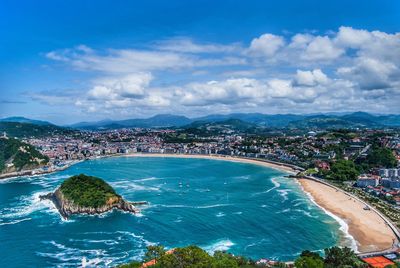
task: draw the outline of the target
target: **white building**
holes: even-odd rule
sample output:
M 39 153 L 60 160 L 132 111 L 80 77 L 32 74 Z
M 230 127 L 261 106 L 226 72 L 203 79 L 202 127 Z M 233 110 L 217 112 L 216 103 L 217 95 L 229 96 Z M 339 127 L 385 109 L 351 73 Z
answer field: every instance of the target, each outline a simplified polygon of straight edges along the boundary
M 375 176 L 372 176 L 362 175 L 358 177 L 357 184 L 358 187 L 365 188 L 369 186 L 371 186 L 376 187 L 379 183 L 379 177 Z

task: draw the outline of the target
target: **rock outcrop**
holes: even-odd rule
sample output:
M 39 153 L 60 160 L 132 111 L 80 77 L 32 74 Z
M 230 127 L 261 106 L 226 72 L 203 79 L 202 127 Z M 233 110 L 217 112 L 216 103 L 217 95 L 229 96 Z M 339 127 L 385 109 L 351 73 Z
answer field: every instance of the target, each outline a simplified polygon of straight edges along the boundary
M 140 213 L 139 209 L 135 207 L 132 203 L 126 201 L 121 197 L 113 197 L 108 200 L 105 205 L 97 207 L 85 207 L 77 205 L 71 200 L 67 199 L 63 194 L 59 187 L 55 192 L 40 196 L 40 200 L 48 199 L 52 201 L 55 205 L 59 212 L 63 218 L 68 219 L 70 215 L 77 214 L 88 214 L 92 215 L 96 214 L 100 214 L 116 209 L 132 213 Z

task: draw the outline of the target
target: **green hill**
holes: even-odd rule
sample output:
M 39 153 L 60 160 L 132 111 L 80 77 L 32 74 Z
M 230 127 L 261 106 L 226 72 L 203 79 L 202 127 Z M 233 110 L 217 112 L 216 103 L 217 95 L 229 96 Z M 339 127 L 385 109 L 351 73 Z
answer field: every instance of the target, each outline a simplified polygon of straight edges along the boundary
M 32 146 L 32 145 L 25 143 L 13 138 L 0 138 L 0 173 L 19 171 L 25 169 L 37 168 L 38 167 L 48 163 L 49 160 L 48 157 L 43 155 Z
M 111 205 L 121 200 L 121 196 L 116 193 L 112 187 L 103 180 L 99 178 L 82 174 L 71 177 L 64 181 L 60 187 L 60 190 L 66 199 L 73 202 L 76 205 L 84 207 L 96 208 L 107 205 Z
M 0 135 L 4 132 L 9 136 L 13 137 L 22 138 L 35 138 L 48 137 L 54 135 L 65 135 L 72 134 L 76 131 L 71 130 L 71 129 L 59 127 L 54 125 L 38 125 L 29 123 L 13 122 L 0 122 Z

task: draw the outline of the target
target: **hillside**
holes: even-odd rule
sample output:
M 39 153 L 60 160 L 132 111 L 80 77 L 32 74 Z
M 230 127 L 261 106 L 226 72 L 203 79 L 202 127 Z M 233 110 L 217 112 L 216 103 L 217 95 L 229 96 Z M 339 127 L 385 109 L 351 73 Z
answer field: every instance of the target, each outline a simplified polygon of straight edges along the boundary
M 47 164 L 49 160 L 47 156 L 44 156 L 31 145 L 12 138 L 0 138 L 0 173 L 3 173 L 19 171 L 26 169 L 30 169 L 39 167 Z
M 171 127 L 176 126 L 182 126 L 188 124 L 193 121 L 187 117 L 167 114 L 160 114 L 149 118 L 143 119 L 138 119 L 116 120 L 105 120 L 94 122 L 82 122 L 71 125 L 70 127 L 83 130 L 104 130 L 108 129 L 131 128 L 137 128 L 135 127 L 144 128 Z
M 254 133 L 263 129 L 264 128 L 255 124 L 246 122 L 238 119 L 227 119 L 229 120 L 215 122 L 197 121 L 183 127 L 181 128 L 185 133 L 199 135 L 212 135 L 225 133 L 238 132 Z
M 60 127 L 53 125 L 40 125 L 28 123 L 12 122 L 0 122 L 0 134 L 3 134 L 3 132 L 6 132 L 7 136 L 15 137 L 20 138 L 30 138 L 34 137 L 38 138 L 42 137 L 46 137 L 54 135 L 59 135 L 72 134 L 76 131 L 69 129 Z
M 117 209 L 133 213 L 137 213 L 139 211 L 132 204 L 126 201 L 119 195 L 115 191 L 110 185 L 100 178 L 84 175 L 86 174 L 79 174 L 71 177 L 65 180 L 61 185 L 54 193 L 50 193 L 39 197 L 42 199 L 50 199 L 55 205 L 62 216 L 66 218 L 73 214 L 100 214 L 115 209 Z
M 217 123 L 235 119 L 244 122 L 255 125 L 259 127 L 276 128 L 284 128 L 288 127 L 293 128 L 370 128 L 393 127 L 400 127 L 400 115 L 374 115 L 363 112 L 354 112 L 356 113 L 336 114 L 273 114 L 249 113 L 213 114 L 201 117 L 190 118 L 183 116 L 164 114 L 157 115 L 149 118 L 141 119 L 131 119 L 115 121 L 111 120 L 104 120 L 96 122 L 82 122 L 70 126 L 73 128 L 87 130 L 101 130 L 138 127 L 143 128 L 176 127 L 190 127 L 194 124 L 205 123 Z
M 46 121 L 31 119 L 23 117 L 15 116 L 17 117 L 9 117 L 0 119 L 0 122 L 7 122 L 22 123 L 26 123 L 38 125 L 54 125 L 51 123 Z

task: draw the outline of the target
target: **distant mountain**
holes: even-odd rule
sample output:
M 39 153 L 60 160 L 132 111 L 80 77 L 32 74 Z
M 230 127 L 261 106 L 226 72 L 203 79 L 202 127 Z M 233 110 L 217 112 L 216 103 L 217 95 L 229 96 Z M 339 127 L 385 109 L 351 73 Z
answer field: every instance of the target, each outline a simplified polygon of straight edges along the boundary
M 223 121 L 210 122 L 204 121 L 196 121 L 188 125 L 181 127 L 180 130 L 186 133 L 197 135 L 202 135 L 204 136 L 225 133 L 238 132 L 255 133 L 265 128 L 256 124 L 243 121 L 239 119 L 228 119 Z
M 307 116 L 302 115 L 286 114 L 282 114 L 270 115 L 258 113 L 234 113 L 225 115 L 218 114 L 210 115 L 193 119 L 193 120 L 197 121 L 201 121 L 216 122 L 225 120 L 230 119 L 238 119 L 243 121 L 265 126 L 270 127 L 285 127 L 289 122 L 293 121 L 300 120 Z
M 31 119 L 23 117 L 6 117 L 8 118 L 4 118 L 0 119 L 0 122 L 9 122 L 24 123 L 28 123 L 38 125 L 53 125 L 52 123 L 45 121 Z
M 104 120 L 96 122 L 83 122 L 71 125 L 70 127 L 78 129 L 95 130 L 117 129 L 120 128 L 132 128 L 136 127 L 145 128 L 171 127 L 177 127 L 189 124 L 193 121 L 185 116 L 180 116 L 168 114 L 160 114 L 146 119 L 131 119 L 114 121 L 112 120 Z
M 356 112 L 354 113 L 344 113 L 312 114 L 303 115 L 295 114 L 275 114 L 275 115 L 256 113 L 213 114 L 201 117 L 194 118 L 190 118 L 183 116 L 167 114 L 160 114 L 149 118 L 139 119 L 113 120 L 109 119 L 93 122 L 80 122 L 67 127 L 82 130 L 103 130 L 127 128 L 152 128 L 181 127 L 200 122 L 211 123 L 220 122 L 235 119 L 261 127 L 274 128 L 371 128 L 394 127 L 400 127 L 400 115 L 374 115 L 363 112 Z M 37 126 L 49 126 L 58 127 L 46 121 L 35 120 L 22 117 L 9 117 L 0 119 L 0 123 L 26 123 Z M 28 130 L 26 134 L 30 134 Z
M 35 138 L 46 137 L 58 134 L 58 135 L 71 134 L 77 131 L 74 130 L 53 125 L 40 125 L 28 123 L 12 122 L 0 122 L 0 134 L 6 133 L 7 136 L 20 138 Z

